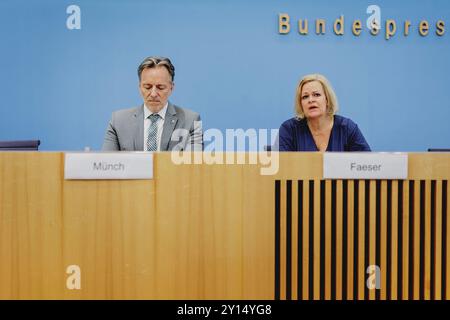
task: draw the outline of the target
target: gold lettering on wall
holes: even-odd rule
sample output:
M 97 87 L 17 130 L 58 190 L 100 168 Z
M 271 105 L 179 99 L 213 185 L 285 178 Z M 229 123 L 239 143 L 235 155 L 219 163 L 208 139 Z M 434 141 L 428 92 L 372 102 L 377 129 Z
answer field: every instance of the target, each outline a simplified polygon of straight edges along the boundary
M 316 34 L 325 34 L 325 20 L 323 19 L 317 19 L 316 22 Z
M 409 27 L 411 26 L 411 22 L 408 20 L 406 20 L 404 24 L 404 35 L 407 36 L 409 35 Z
M 303 35 L 307 35 L 308 33 L 308 21 L 307 19 L 303 20 L 301 18 L 298 22 L 298 25 L 299 33 Z
M 386 40 L 388 40 L 393 36 L 395 35 L 396 31 L 396 22 L 393 20 L 386 20 L 386 30 L 385 34 Z
M 344 35 L 344 17 L 342 14 L 341 17 L 335 20 L 334 25 L 334 31 L 336 35 Z
M 437 28 L 436 33 L 439 36 L 443 36 L 445 32 L 445 25 L 444 21 L 440 20 L 439 19 L 436 25 Z
M 423 20 L 422 22 L 421 20 L 419 27 L 419 31 L 420 35 L 425 36 L 429 35 L 428 34 L 429 29 L 429 25 L 427 21 Z
M 377 28 L 375 25 L 373 28 L 372 26 L 371 32 L 370 30 L 371 35 L 375 36 L 378 35 L 380 28 Z
M 421 20 L 417 26 L 413 25 L 410 20 L 399 21 L 394 19 L 388 19 L 383 22 L 379 19 L 373 19 L 370 28 L 365 28 L 365 20 L 357 19 L 352 22 L 351 26 L 352 34 L 357 37 L 359 36 L 364 32 L 369 32 L 372 36 L 376 36 L 381 33 L 384 33 L 385 39 L 389 40 L 395 36 L 398 30 L 400 33 L 403 23 L 403 33 L 405 37 L 409 36 L 410 32 L 414 32 L 417 30 L 421 36 L 425 37 L 431 32 L 435 32 L 437 36 L 442 37 L 445 33 L 445 23 L 442 19 L 435 21 L 437 22 L 432 21 L 431 29 L 428 20 Z M 298 24 L 298 33 L 301 35 L 309 35 L 309 20 L 313 29 L 315 20 L 315 33 L 318 35 L 322 35 L 326 34 L 326 19 L 321 18 L 319 19 L 293 19 L 293 23 Z M 291 27 L 291 16 L 286 13 L 278 13 L 278 33 L 284 35 L 290 33 Z M 339 17 L 334 20 L 333 27 L 333 31 L 335 35 L 340 36 L 345 34 L 345 17 L 342 13 Z
M 355 20 L 353 23 L 352 27 L 352 31 L 355 36 L 359 36 L 361 34 L 362 24 L 361 26 L 361 21 L 359 20 Z
M 288 34 L 290 31 L 290 18 L 288 14 L 279 14 L 279 33 L 282 34 Z

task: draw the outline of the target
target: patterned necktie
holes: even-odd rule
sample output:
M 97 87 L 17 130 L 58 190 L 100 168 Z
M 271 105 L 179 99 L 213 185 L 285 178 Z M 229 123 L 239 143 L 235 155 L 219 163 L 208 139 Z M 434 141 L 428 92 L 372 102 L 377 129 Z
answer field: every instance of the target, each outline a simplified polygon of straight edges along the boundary
M 147 151 L 157 151 L 157 138 L 158 124 L 157 124 L 160 118 L 161 118 L 159 114 L 153 114 L 148 117 L 150 119 L 151 123 L 148 134 L 147 145 Z

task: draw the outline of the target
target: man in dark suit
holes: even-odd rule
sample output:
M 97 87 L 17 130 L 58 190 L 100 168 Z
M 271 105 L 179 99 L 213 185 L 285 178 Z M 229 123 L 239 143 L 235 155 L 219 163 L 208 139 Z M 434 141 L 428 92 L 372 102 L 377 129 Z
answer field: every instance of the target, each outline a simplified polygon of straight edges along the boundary
M 153 56 L 145 59 L 138 68 L 139 88 L 144 104 L 135 108 L 114 111 L 106 132 L 102 148 L 103 151 L 168 151 L 172 150 L 203 151 L 203 140 L 201 122 L 199 114 L 193 111 L 179 107 L 169 102 L 168 100 L 174 88 L 174 81 L 175 70 L 169 58 Z

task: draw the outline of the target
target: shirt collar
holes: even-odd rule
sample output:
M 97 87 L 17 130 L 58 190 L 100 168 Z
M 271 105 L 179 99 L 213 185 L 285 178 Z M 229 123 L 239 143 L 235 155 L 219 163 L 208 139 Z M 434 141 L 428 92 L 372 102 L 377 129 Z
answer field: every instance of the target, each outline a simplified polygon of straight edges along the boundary
M 168 107 L 168 102 L 166 102 L 165 106 L 158 112 L 157 113 L 164 121 L 165 117 Z M 154 114 L 154 113 L 150 111 L 148 107 L 144 104 L 144 119 L 147 119 L 150 115 Z

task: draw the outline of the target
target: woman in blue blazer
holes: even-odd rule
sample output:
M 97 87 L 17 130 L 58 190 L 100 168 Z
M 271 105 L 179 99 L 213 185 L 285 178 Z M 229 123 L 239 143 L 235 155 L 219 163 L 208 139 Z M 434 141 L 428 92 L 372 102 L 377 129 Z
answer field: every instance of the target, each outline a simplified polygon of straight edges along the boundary
M 336 96 L 329 82 L 323 75 L 317 74 L 312 74 L 304 77 L 299 83 L 296 94 L 295 103 L 296 116 L 284 122 L 281 126 L 279 132 L 279 151 L 371 151 L 369 146 L 359 128 L 351 119 L 336 115 L 338 108 L 338 104 Z

